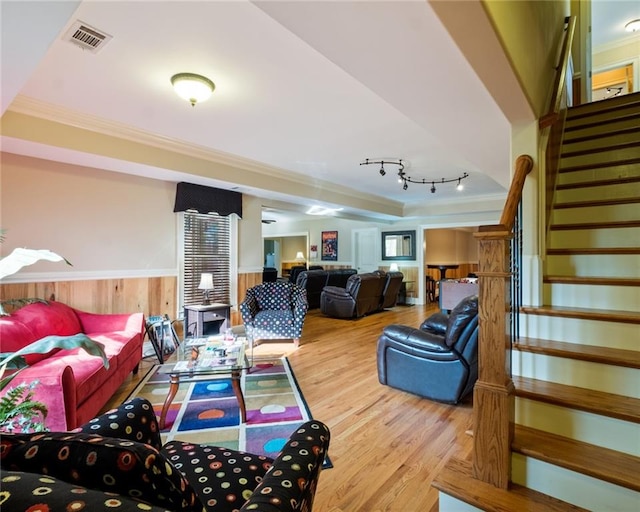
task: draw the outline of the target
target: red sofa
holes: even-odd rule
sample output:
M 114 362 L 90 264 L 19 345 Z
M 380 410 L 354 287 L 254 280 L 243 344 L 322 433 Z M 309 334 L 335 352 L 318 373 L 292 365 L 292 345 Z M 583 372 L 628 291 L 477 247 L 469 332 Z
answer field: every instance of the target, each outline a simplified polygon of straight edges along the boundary
M 82 349 L 52 351 L 48 354 L 33 354 L 26 358 L 30 366 L 22 370 L 3 392 L 21 382 L 28 383 L 38 380 L 39 384 L 35 388 L 35 398 L 48 406 L 48 413 L 45 424 L 52 431 L 66 431 L 81 425 L 96 416 L 131 372 L 136 373 L 142 356 L 142 345 L 144 334 L 144 317 L 142 313 L 124 314 L 96 314 L 80 311 L 59 302 L 51 301 L 47 303 L 35 303 L 22 307 L 9 316 L 0 316 L 0 353 L 13 352 L 48 335 L 71 335 L 82 333 L 103 344 L 109 363 L 109 369 L 104 368 L 101 358 L 89 355 Z

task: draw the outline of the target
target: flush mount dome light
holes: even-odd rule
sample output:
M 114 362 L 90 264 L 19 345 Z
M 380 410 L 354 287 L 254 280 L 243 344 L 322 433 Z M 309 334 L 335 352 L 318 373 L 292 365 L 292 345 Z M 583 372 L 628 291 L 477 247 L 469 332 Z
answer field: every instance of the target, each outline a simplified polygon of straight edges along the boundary
M 625 25 L 625 30 L 628 32 L 633 32 L 640 31 L 640 19 L 636 19 L 629 22 Z
M 180 73 L 171 77 L 171 82 L 177 94 L 182 98 L 190 102 L 194 107 L 197 102 L 203 102 L 210 97 L 216 85 L 209 79 L 201 75 L 190 73 Z

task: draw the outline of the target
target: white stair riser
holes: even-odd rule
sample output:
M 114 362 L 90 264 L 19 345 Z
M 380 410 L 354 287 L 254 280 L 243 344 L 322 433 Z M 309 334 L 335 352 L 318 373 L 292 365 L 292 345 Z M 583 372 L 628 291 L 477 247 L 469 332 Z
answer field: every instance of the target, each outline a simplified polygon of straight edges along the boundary
M 619 228 L 582 229 L 572 230 L 551 230 L 549 237 L 549 248 L 603 248 L 626 247 L 638 247 L 640 239 L 640 227 L 623 227 Z
M 594 445 L 621 452 L 634 456 L 640 456 L 640 426 L 635 423 L 616 419 L 600 415 L 519 397 L 516 397 L 516 423 L 522 425 Z
M 600 152 L 568 157 L 562 157 L 560 161 L 560 170 L 578 166 L 587 166 L 631 159 L 636 158 L 640 158 L 640 146 L 636 147 L 618 148 L 614 148 L 608 151 L 604 151 Z
M 613 144 L 623 144 L 640 142 L 640 130 L 635 130 L 637 131 L 622 133 L 615 133 L 611 135 L 607 135 L 591 138 L 586 140 L 563 145 L 563 153 L 588 150 L 592 150 L 598 148 L 605 148 L 609 147 Z
M 636 278 L 640 276 L 640 255 L 636 254 L 622 255 L 611 255 L 604 254 L 600 255 L 548 255 L 546 261 L 546 275 L 562 275 L 590 277 L 623 277 Z
M 640 166 L 637 164 L 629 164 L 625 165 L 620 165 L 595 169 L 588 169 L 558 174 L 558 185 L 581 183 L 597 181 L 604 179 L 612 179 L 634 177 L 640 176 Z
M 512 481 L 519 484 L 589 510 L 601 512 L 637 512 L 640 499 L 640 493 L 559 467 L 514 452 L 512 456 Z
M 557 224 L 578 223 L 592 220 L 603 221 L 632 221 L 640 219 L 640 203 L 631 203 L 627 204 L 566 208 L 554 209 L 552 213 L 552 224 L 557 225 Z
M 535 338 L 599 346 L 605 345 L 608 347 L 629 350 L 640 350 L 640 345 L 638 338 L 638 333 L 640 326 L 637 324 L 568 318 L 537 315 L 520 314 L 520 335 Z
M 640 311 L 640 287 L 599 285 L 584 285 L 549 283 L 544 283 L 544 304 L 558 306 L 633 311 Z
M 640 372 L 633 368 L 617 367 L 590 362 L 518 351 L 513 351 L 512 364 L 513 374 L 535 379 L 551 381 L 567 385 L 638 398 L 640 398 Z
M 640 182 L 634 182 L 632 183 L 614 184 L 604 185 L 597 187 L 585 187 L 566 189 L 561 189 L 556 191 L 556 202 L 561 203 L 607 199 L 612 199 L 632 197 L 640 197 Z
M 477 508 L 470 505 L 441 491 L 440 490 L 438 500 L 438 512 L 483 512 L 482 509 Z

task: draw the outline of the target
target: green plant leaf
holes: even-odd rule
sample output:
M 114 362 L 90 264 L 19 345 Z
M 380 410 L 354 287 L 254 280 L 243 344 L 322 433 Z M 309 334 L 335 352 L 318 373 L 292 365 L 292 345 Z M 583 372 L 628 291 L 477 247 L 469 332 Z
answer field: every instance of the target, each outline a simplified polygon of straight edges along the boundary
M 85 333 L 77 333 L 79 334 L 68 336 L 61 336 L 55 335 L 47 336 L 24 347 L 17 351 L 10 354 L 0 354 L 0 390 L 2 390 L 8 383 L 20 370 L 26 366 L 24 359 L 25 355 L 40 353 L 45 354 L 57 348 L 65 350 L 69 350 L 77 348 L 81 348 L 91 355 L 101 357 L 105 369 L 109 369 L 109 363 L 102 344 L 90 338 Z M 19 369 L 17 372 L 4 378 L 4 373 L 6 369 Z
M 7 256 L 0 260 L 0 279 L 15 273 L 25 266 L 31 265 L 41 260 L 46 260 L 56 262 L 63 261 L 69 265 L 72 264 L 63 257 L 49 250 L 38 250 L 22 248 L 16 248 Z

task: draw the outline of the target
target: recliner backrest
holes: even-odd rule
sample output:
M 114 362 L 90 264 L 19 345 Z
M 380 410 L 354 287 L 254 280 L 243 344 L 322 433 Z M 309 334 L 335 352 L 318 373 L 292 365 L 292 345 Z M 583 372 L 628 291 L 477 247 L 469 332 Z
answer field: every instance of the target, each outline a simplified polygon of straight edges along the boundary
M 296 285 L 306 290 L 308 303 L 310 308 L 315 308 L 320 307 L 320 299 L 323 288 L 327 285 L 327 271 L 323 270 L 310 270 L 299 272 Z
M 395 306 L 397 302 L 398 296 L 404 276 L 401 272 L 394 272 L 396 271 L 387 273 L 382 297 L 381 308 L 389 308 Z
M 450 313 L 445 338 L 446 344 L 451 347 L 455 345 L 460 339 L 466 342 L 471 330 L 477 326 L 478 318 L 478 296 L 474 295 L 462 299 L 454 308 Z
M 345 268 L 343 269 L 331 269 L 327 271 L 327 286 L 335 286 L 345 288 L 348 280 L 350 276 L 357 274 L 357 270 L 352 268 Z

